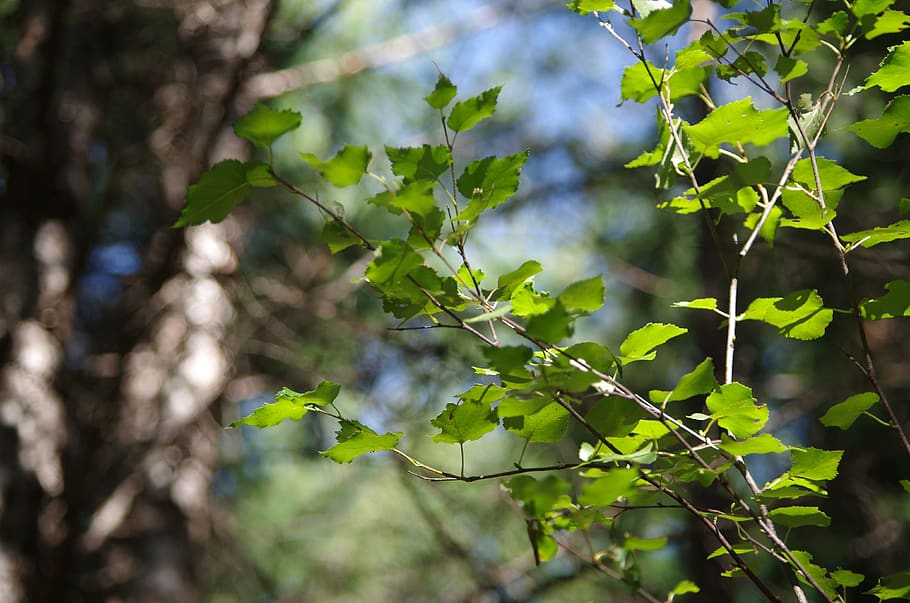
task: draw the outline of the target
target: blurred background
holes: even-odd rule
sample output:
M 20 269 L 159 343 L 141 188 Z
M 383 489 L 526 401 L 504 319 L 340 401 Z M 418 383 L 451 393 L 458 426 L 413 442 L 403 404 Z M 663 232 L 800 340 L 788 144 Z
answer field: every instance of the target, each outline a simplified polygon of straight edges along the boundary
M 402 228 L 362 201 L 374 188 L 333 190 L 316 181 L 296 153 L 332 154 L 342 143 L 402 146 L 441 142 L 438 117 L 422 101 L 442 69 L 467 96 L 503 84 L 497 116 L 458 140 L 462 159 L 532 150 L 518 196 L 480 225 L 468 253 L 492 277 L 533 256 L 545 266 L 537 283 L 550 290 L 599 273 L 607 280 L 605 309 L 579 323 L 577 338 L 614 346 L 644 322 L 664 320 L 691 327 L 694 337 L 661 353 L 659 362 L 626 376 L 635 389 L 667 388 L 708 354 L 722 364 L 723 333 L 714 318 L 669 308 L 674 300 L 723 294 L 723 274 L 700 218 L 659 212 L 651 174 L 621 166 L 653 145 L 654 105 L 620 104 L 619 77 L 634 60 L 595 23 L 547 0 L 0 0 L 0 602 L 57 602 L 634 601 L 629 589 L 567 552 L 536 569 L 521 514 L 496 483 L 430 484 L 411 478 L 390 455 L 371 455 L 341 466 L 317 456 L 333 441 L 334 425 L 311 420 L 263 431 L 223 429 L 285 386 L 303 392 L 325 379 L 344 384 L 339 405 L 375 428 L 409 433 L 405 448 L 444 466 L 457 467 L 458 449 L 442 457 L 430 447 L 428 419 L 474 381 L 470 366 L 482 362 L 456 333 L 395 332 L 373 295 L 356 280 L 369 258 L 352 249 L 333 257 L 318 242 L 321 216 L 286 194 L 258 194 L 222 223 L 173 231 L 187 186 L 215 161 L 252 152 L 230 131 L 232 122 L 259 101 L 303 113 L 303 127 L 275 145 L 277 169 L 312 193 L 343 204 L 350 220 L 379 236 Z M 846 321 L 834 324 L 822 347 L 783 341 L 761 324 L 741 327 L 738 374 L 773 411 L 771 430 L 788 443 L 850 449 L 824 508 L 835 527 L 805 530 L 822 562 L 877 576 L 907 567 L 910 503 L 895 482 L 906 477 L 897 442 L 887 430 L 866 419 L 846 433 L 826 431 L 816 420 L 826 408 L 865 387 L 847 355 L 858 348 Z M 845 99 L 823 151 L 869 179 L 851 188 L 841 207 L 842 231 L 890 223 L 899 197 L 908 195 L 907 135 L 884 153 L 837 129 L 851 120 L 879 116 L 885 99 Z M 817 287 L 828 304 L 844 306 L 837 265 L 825 242 L 782 234 L 744 267 L 743 299 Z M 749 585 L 718 577 L 718 566 L 703 559 L 716 546 L 684 518 L 668 511 L 651 530 L 673 544 L 641 559 L 645 585 L 664 592 L 684 577 L 699 583 L 702 601 L 754 601 Z M 910 386 L 906 325 L 883 320 L 870 326 L 885 387 L 904 408 Z M 910 277 L 910 252 L 905 244 L 857 252 L 855 263 L 862 295 L 879 296 L 882 281 Z M 509 468 L 521 451 L 521 440 L 503 432 L 466 448 L 469 472 Z M 876 67 L 893 35 L 859 44 L 847 89 Z M 575 459 L 580 433 L 555 446 L 533 445 L 529 457 Z M 805 90 L 815 90 L 828 74 L 822 70 L 806 77 Z M 599 547 L 596 541 L 577 543 L 581 558 Z M 758 467 L 766 480 L 782 468 Z M 700 107 L 681 107 L 696 121 Z M 388 174 L 381 157 L 372 169 Z

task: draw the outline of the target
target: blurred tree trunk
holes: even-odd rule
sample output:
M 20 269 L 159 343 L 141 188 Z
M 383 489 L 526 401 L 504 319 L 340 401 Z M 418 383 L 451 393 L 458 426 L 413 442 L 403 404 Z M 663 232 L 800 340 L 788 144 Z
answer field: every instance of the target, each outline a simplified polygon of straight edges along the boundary
M 179 212 L 187 184 L 213 160 L 243 153 L 222 143 L 238 88 L 255 69 L 260 43 L 274 8 L 270 0 L 107 2 L 99 0 L 32 0 L 20 3 L 0 26 L 3 47 L 0 235 L 0 602 L 191 601 L 199 599 L 201 547 L 209 536 L 208 492 L 220 425 L 211 411 L 229 376 L 231 359 L 223 342 L 232 308 L 218 278 L 236 267 L 230 224 L 201 228 L 189 234 L 169 229 Z

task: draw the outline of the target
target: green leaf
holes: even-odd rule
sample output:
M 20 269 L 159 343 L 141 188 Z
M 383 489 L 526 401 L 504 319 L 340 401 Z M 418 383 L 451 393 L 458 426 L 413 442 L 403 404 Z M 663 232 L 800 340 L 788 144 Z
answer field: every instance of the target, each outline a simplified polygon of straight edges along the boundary
M 842 402 L 834 405 L 820 418 L 820 422 L 828 427 L 837 427 L 843 430 L 849 429 L 858 417 L 878 402 L 880 397 L 877 394 L 869 392 L 852 395 Z
M 792 555 L 823 590 L 828 600 L 834 600 L 837 598 L 836 593 L 837 584 L 829 578 L 825 569 L 815 564 L 811 563 L 812 555 L 804 551 L 792 550 Z M 809 585 L 809 583 L 800 572 L 797 576 L 802 583 Z
M 602 276 L 592 277 L 592 278 L 576 282 L 565 288 L 557 297 L 558 301 L 562 304 L 565 309 L 571 312 L 593 312 L 600 308 L 604 302 L 604 284 Z
M 651 44 L 668 35 L 674 34 L 681 26 L 687 22 L 692 12 L 692 7 L 689 0 L 674 0 L 672 5 L 665 0 L 635 0 L 634 5 L 643 18 L 630 19 L 629 23 L 640 35 L 643 43 Z
M 739 555 L 743 555 L 757 552 L 754 546 L 750 544 L 741 544 L 733 544 L 733 551 Z M 705 558 L 708 560 L 728 554 L 728 550 L 723 547 L 718 547 Z
M 500 158 L 488 157 L 471 162 L 457 180 L 457 188 L 465 198 L 471 199 L 469 205 L 455 217 L 459 220 L 470 221 L 476 219 L 484 210 L 495 207 L 505 201 L 517 191 L 521 169 L 528 157 L 528 151 Z
M 857 0 L 852 7 L 852 11 L 856 17 L 860 18 L 864 16 L 877 14 L 883 11 L 889 7 L 894 3 L 894 0 Z
M 874 147 L 882 149 L 889 147 L 900 133 L 910 133 L 910 96 L 905 95 L 894 98 L 887 104 L 880 118 L 875 120 L 869 119 L 857 122 L 846 127 L 846 128 L 861 137 Z
M 820 34 L 825 35 L 834 34 L 841 39 L 847 31 L 850 24 L 850 16 L 844 11 L 836 11 L 828 18 L 818 24 L 817 29 Z
M 431 420 L 431 424 L 440 429 L 440 433 L 433 437 L 433 441 L 443 443 L 456 443 L 460 444 L 479 439 L 496 428 L 499 422 L 496 412 L 488 403 L 469 401 L 464 401 L 459 404 L 449 402 L 437 417 Z
M 852 183 L 867 180 L 866 176 L 857 175 L 840 166 L 834 161 L 821 157 L 817 157 L 816 164 L 823 191 L 833 191 L 844 187 Z M 795 181 L 815 191 L 816 183 L 815 174 L 812 162 L 808 157 L 795 163 L 791 178 Z
M 732 440 L 726 439 L 718 446 L 723 450 L 728 453 L 735 456 L 743 456 L 754 454 L 783 453 L 787 451 L 788 447 L 770 434 L 762 434 L 743 440 Z
M 423 265 L 423 257 L 403 241 L 399 239 L 391 239 L 381 245 L 377 252 L 377 256 L 368 266 L 364 274 L 365 278 L 372 284 L 381 290 L 386 287 L 397 283 L 405 278 L 416 268 Z
M 630 333 L 621 345 L 620 350 L 622 356 L 621 360 L 626 363 L 642 360 L 653 360 L 656 356 L 656 348 L 674 338 L 687 332 L 688 330 L 672 324 L 656 323 L 650 323 Z
M 910 41 L 905 41 L 900 45 L 889 47 L 889 51 L 877 71 L 871 74 L 865 81 L 864 90 L 877 86 L 886 92 L 892 92 L 906 85 L 910 85 L 910 79 L 908 75 L 910 71 Z
M 202 174 L 198 182 L 189 187 L 186 196 L 186 204 L 179 219 L 173 226 L 178 227 L 201 224 L 206 221 L 216 223 L 222 221 L 236 205 L 245 199 L 252 192 L 252 186 L 247 178 L 247 169 L 245 164 L 237 160 L 225 160 L 216 164 L 208 171 Z
M 572 335 L 574 328 L 575 315 L 568 312 L 558 300 L 544 313 L 535 315 L 529 320 L 526 329 L 526 334 L 550 344 L 555 344 L 563 339 Z
M 675 387 L 671 392 L 653 390 L 648 394 L 651 401 L 657 404 L 663 404 L 669 402 L 686 400 L 695 396 L 708 394 L 716 389 L 719 385 L 715 376 L 715 367 L 711 358 L 706 358 L 692 371 L 682 376 Z
M 812 448 L 792 448 L 791 453 L 791 464 L 790 475 L 813 481 L 823 481 L 833 479 L 837 474 L 837 469 L 844 451 L 831 451 Z
M 447 121 L 448 126 L 457 133 L 469 130 L 482 120 L 494 114 L 501 86 L 498 86 L 485 91 L 479 95 L 454 104 Z
M 559 499 L 569 494 L 572 489 L 571 484 L 555 475 L 549 475 L 542 480 L 538 480 L 528 475 L 520 475 L 503 482 L 503 486 L 514 500 L 520 503 L 528 516 L 541 518 L 552 509 Z
M 584 482 L 578 500 L 580 504 L 601 507 L 609 506 L 621 497 L 625 497 L 635 491 L 634 483 L 638 477 L 638 470 L 631 468 L 616 468 L 608 471 L 594 481 Z
M 529 279 L 541 271 L 542 267 L 540 263 L 534 260 L 527 260 L 520 267 L 513 271 L 500 276 L 497 283 L 497 289 L 493 299 L 496 300 L 503 300 L 510 299 L 517 288 L 522 285 Z
M 669 91 L 669 97 L 671 101 L 693 94 L 697 94 L 701 85 L 710 73 L 710 68 L 696 65 L 683 68 L 678 67 L 668 72 L 655 66 L 649 62 L 638 62 L 626 68 L 621 79 L 621 99 L 626 100 L 632 100 L 642 103 L 657 95 L 658 91 L 656 84 L 661 84 L 663 89 Z
M 457 88 L 449 79 L 445 74 L 440 73 L 435 87 L 432 93 L 423 98 L 433 109 L 443 109 L 452 101 L 457 94 Z
M 491 365 L 499 374 L 503 382 L 517 379 L 523 382 L 529 379 L 529 375 L 525 365 L 532 357 L 533 353 L 530 348 L 523 346 L 506 346 L 498 348 L 485 346 L 481 352 Z
M 905 600 L 910 599 L 910 571 L 904 571 L 893 574 L 891 574 L 880 579 L 879 583 L 874 587 L 864 593 L 873 595 L 877 597 L 879 601 L 897 599 L 901 599 Z
M 632 551 L 654 551 L 663 549 L 667 543 L 667 537 L 643 538 L 628 536 L 622 542 L 622 547 L 627 550 Z
M 771 518 L 777 523 L 783 526 L 790 528 L 809 526 L 828 527 L 832 518 L 816 507 L 810 506 L 790 506 L 771 509 L 770 514 Z
M 248 161 L 245 165 L 246 175 L 246 179 L 251 186 L 261 188 L 268 188 L 277 185 L 277 181 L 271 172 L 271 167 L 264 163 L 257 161 Z
M 388 433 L 380 435 L 368 427 L 356 421 L 342 420 L 340 429 L 336 435 L 337 444 L 325 451 L 321 451 L 320 454 L 338 463 L 348 463 L 358 456 L 379 451 L 390 450 L 396 447 L 402 433 Z
M 334 220 L 331 220 L 325 224 L 318 240 L 329 247 L 331 253 L 335 254 L 351 246 L 359 245 L 361 241 L 355 237 L 340 223 Z
M 335 186 L 344 187 L 357 184 L 366 172 L 372 155 L 366 146 L 345 145 L 333 158 L 324 161 L 319 159 L 311 153 L 300 153 L 301 158 L 314 168 L 320 171 L 323 178 Z
M 902 280 L 888 282 L 885 286 L 888 293 L 876 299 L 866 299 L 860 303 L 860 310 L 863 317 L 872 320 L 877 320 L 905 316 L 910 316 L 910 282 Z
M 368 199 L 368 203 L 388 209 L 391 213 L 399 214 L 406 210 L 409 215 L 425 216 L 431 213 L 436 206 L 436 202 L 433 193 L 434 182 L 426 180 L 408 181 L 399 191 L 384 191 Z
M 555 305 L 556 300 L 546 295 L 534 291 L 532 283 L 526 282 L 517 288 L 511 295 L 512 312 L 517 316 L 524 318 L 528 318 L 546 313 L 550 309 Z
M 700 309 L 718 311 L 717 298 L 699 298 L 695 300 L 674 302 L 671 307 L 676 307 L 694 309 Z
M 614 3 L 613 0 L 573 0 L 565 6 L 569 9 L 581 15 L 585 15 L 593 11 L 608 11 L 612 8 Z
M 721 428 L 725 429 L 737 438 L 748 438 L 760 430 L 768 420 L 768 410 L 766 405 L 756 406 L 751 389 L 741 384 L 734 382 L 733 383 L 721 385 L 718 391 L 713 392 L 706 398 L 706 404 L 711 414 L 711 419 L 715 420 Z
M 534 413 L 503 418 L 503 427 L 530 442 L 555 442 L 560 440 L 566 432 L 568 425 L 569 412 L 558 403 L 551 403 Z
M 906 492 L 910 493 L 910 480 L 899 480 L 899 482 L 902 487 Z
M 865 38 L 870 40 L 880 36 L 900 32 L 906 29 L 910 24 L 910 15 L 900 11 L 894 10 L 886 10 L 880 15 L 876 17 L 872 27 L 868 29 L 864 35 Z M 865 30 L 865 19 L 863 24 Z
M 681 580 L 668 594 L 668 601 L 673 601 L 676 596 L 691 593 L 696 593 L 700 592 L 700 588 L 694 583 L 688 580 Z
M 839 586 L 849 588 L 859 586 L 864 579 L 863 575 L 849 570 L 840 569 L 830 572 L 831 577 Z
M 765 146 L 782 137 L 787 136 L 788 130 L 787 120 L 788 114 L 786 109 L 759 111 L 754 108 L 750 96 L 715 109 L 705 119 L 694 125 L 682 125 L 694 148 L 708 157 L 718 158 L 720 144 L 743 144 L 750 143 L 759 146 Z
M 263 104 L 257 104 L 250 112 L 238 119 L 233 128 L 236 135 L 249 141 L 258 147 L 267 148 L 271 146 L 275 140 L 286 133 L 297 129 L 300 125 L 302 117 L 300 113 L 289 110 L 276 111 Z
M 805 340 L 821 337 L 833 317 L 833 310 L 823 307 L 823 301 L 815 290 L 802 290 L 791 293 L 785 297 L 759 298 L 753 301 L 740 318 L 740 320 L 758 320 L 777 327 L 779 333 L 789 338 Z
M 780 76 L 780 83 L 784 83 L 802 76 L 808 73 L 808 66 L 806 62 L 798 59 L 792 59 L 782 55 L 779 55 L 774 68 L 775 72 Z
M 406 183 L 413 180 L 430 180 L 434 181 L 442 174 L 448 170 L 452 162 L 451 150 L 444 145 L 432 146 L 425 144 L 421 147 L 409 147 L 397 148 L 389 146 L 384 148 L 392 166 L 393 173 L 404 178 Z
M 635 401 L 615 396 L 611 396 L 598 401 L 585 417 L 586 421 L 600 433 L 612 437 L 622 437 L 632 432 L 639 420 L 648 416 L 638 405 Z
M 841 239 L 852 247 L 861 246 L 865 248 L 869 248 L 882 243 L 886 243 L 898 240 L 910 238 L 910 220 L 902 220 L 885 227 L 876 227 L 872 229 L 841 235 Z
M 296 392 L 286 387 L 277 392 L 273 403 L 268 403 L 258 408 L 245 418 L 231 423 L 228 427 L 233 428 L 242 425 L 249 425 L 261 428 L 277 425 L 285 420 L 300 420 L 308 411 L 308 405 L 322 406 L 331 403 L 337 396 L 340 391 L 340 386 L 331 382 L 322 381 L 315 390 L 302 393 Z

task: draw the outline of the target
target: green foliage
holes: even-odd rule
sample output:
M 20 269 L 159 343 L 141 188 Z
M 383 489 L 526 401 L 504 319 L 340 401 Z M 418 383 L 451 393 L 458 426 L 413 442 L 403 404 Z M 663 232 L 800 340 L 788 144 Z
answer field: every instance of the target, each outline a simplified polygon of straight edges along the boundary
M 712 21 L 703 35 L 674 54 L 651 55 L 648 44 L 663 44 L 691 19 L 689 0 L 634 0 L 631 12 L 607 2 L 574 0 L 568 9 L 594 19 L 636 59 L 621 75 L 621 99 L 656 103 L 656 146 L 628 163 L 627 167 L 654 167 L 656 189 L 666 190 L 683 180 L 674 197 L 658 204 L 680 215 L 699 213 L 723 267 L 728 293 L 674 302 L 672 307 L 704 310 L 726 334 L 725 358 L 706 358 L 689 372 L 667 378 L 643 371 L 639 362 L 655 360 L 662 345 L 677 350 L 694 338 L 685 327 L 657 320 L 616 339 L 622 342 L 570 341 L 579 318 L 600 310 L 608 297 L 600 275 L 570 283 L 555 295 L 534 284 L 544 265 L 530 258 L 493 280 L 468 249 L 477 222 L 516 195 L 529 152 L 462 159 L 455 146 L 457 136 L 495 115 L 500 86 L 458 101 L 458 89 L 444 73 L 424 100 L 441 119 L 440 142 L 411 147 L 384 146 L 394 180 L 370 173 L 371 150 L 348 145 L 327 161 L 305 152 L 300 157 L 336 187 L 354 186 L 368 173 L 384 186 L 382 192 L 364 196 L 364 202 L 387 210 L 402 228 L 375 241 L 366 238 L 359 226 L 280 176 L 271 164 L 230 160 L 216 164 L 189 189 L 178 227 L 222 219 L 255 188 L 280 187 L 317 207 L 327 221 L 320 239 L 335 253 L 357 245 L 372 254 L 362 275 L 400 329 L 453 329 L 476 345 L 475 384 L 432 413 L 433 444 L 459 444 L 460 472 L 434 466 L 398 447 L 403 433 L 380 434 L 334 407 L 340 386 L 327 382 L 303 395 L 285 388 L 270 402 L 234 424 L 267 427 L 315 412 L 338 422 L 337 443 L 321 454 L 343 464 L 370 452 L 393 451 L 423 479 L 441 481 L 499 480 L 523 511 L 535 562 L 554 557 L 566 534 L 582 531 L 609 541 L 608 549 L 590 554 L 590 564 L 646 595 L 637 556 L 666 548 L 673 536 L 642 534 L 629 516 L 671 505 L 721 544 L 708 558 L 726 556 L 730 564 L 723 576 L 745 576 L 767 600 L 779 600 L 764 574 L 766 564 L 778 564 L 792 583 L 829 601 L 841 601 L 865 579 L 851 570 L 822 568 L 810 552 L 791 549 L 775 528 L 833 527 L 830 515 L 801 499 L 827 497 L 827 483 L 836 478 L 844 452 L 793 444 L 781 433 L 765 433 L 774 404 L 759 404 L 747 379 L 733 381 L 740 338 L 752 338 L 737 327 L 745 321 L 763 322 L 796 345 L 846 345 L 828 333 L 842 315 L 858 333 L 859 349 L 849 352 L 872 389 L 831 406 L 820 419 L 823 425 L 849 431 L 864 413 L 906 440 L 876 372 L 864 321 L 910 315 L 910 281 L 892 280 L 879 298 L 856 300 L 848 263 L 854 251 L 910 238 L 908 219 L 839 235 L 839 216 L 853 185 L 866 179 L 815 150 L 821 136 L 839 137 L 843 129 L 825 132 L 846 83 L 842 70 L 854 42 L 904 30 L 910 19 L 887 0 L 863 0 L 818 19 L 812 3 L 783 7 L 778 3 L 726 15 L 724 31 Z M 748 282 L 753 299 L 743 310 L 738 289 L 759 244 L 774 244 L 780 226 L 790 237 L 828 244 L 843 270 L 842 292 L 829 282 L 818 283 L 828 299 L 850 299 L 848 308 L 826 307 L 817 290 L 806 285 L 784 296 L 765 296 L 767 282 Z M 465 474 L 465 445 L 504 431 L 524 441 L 515 461 L 495 474 Z M 910 96 L 890 98 L 880 118 L 851 123 L 844 128 L 879 148 L 889 147 L 900 133 L 910 132 Z M 235 133 L 262 148 L 300 125 L 300 114 L 258 106 L 236 123 Z M 910 42 L 891 47 L 881 65 L 854 94 L 893 93 L 907 84 Z M 750 471 L 755 458 L 789 453 L 790 468 L 759 488 Z M 868 593 L 883 600 L 910 595 L 904 573 L 884 577 Z M 744 92 L 725 104 L 714 103 L 713 88 L 734 83 L 764 96 L 759 103 Z M 729 507 L 705 509 L 693 503 L 692 488 L 708 488 Z M 789 87 L 807 88 L 814 69 L 828 69 L 826 86 L 794 98 Z M 701 120 L 688 124 L 674 104 L 686 97 L 705 111 Z M 629 41 L 623 38 L 607 18 L 620 13 L 632 27 Z M 700 588 L 685 580 L 670 591 L 667 601 Z M 650 379 L 658 387 L 641 396 L 628 384 Z M 531 444 L 550 464 L 535 465 L 524 456 Z M 696 170 L 704 159 L 714 160 L 710 180 Z M 834 67 L 818 58 L 821 49 L 835 54 Z M 876 404 L 889 417 L 885 420 L 868 412 Z M 566 462 L 565 451 L 578 451 L 578 462 Z M 895 214 L 907 204 L 895 201 Z

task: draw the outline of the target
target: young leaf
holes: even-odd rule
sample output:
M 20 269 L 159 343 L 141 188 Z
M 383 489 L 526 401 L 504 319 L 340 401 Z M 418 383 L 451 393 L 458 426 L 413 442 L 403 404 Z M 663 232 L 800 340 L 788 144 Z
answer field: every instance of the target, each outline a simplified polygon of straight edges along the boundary
M 396 447 L 402 433 L 387 433 L 381 436 L 368 427 L 356 421 L 342 420 L 340 429 L 336 435 L 337 444 L 325 451 L 321 451 L 320 454 L 338 463 L 348 463 L 358 456 L 369 453 L 386 450 L 390 450 Z
M 886 92 L 892 92 L 906 85 L 910 85 L 910 79 L 906 76 L 910 70 L 910 41 L 905 41 L 899 45 L 890 47 L 888 53 L 882 62 L 878 70 L 874 72 L 867 78 L 863 87 L 867 89 L 877 86 Z
M 499 423 L 495 410 L 487 403 L 468 401 L 464 401 L 460 404 L 448 403 L 442 412 L 435 418 L 431 420 L 431 424 L 440 429 L 440 433 L 433 437 L 433 441 L 443 443 L 456 443 L 460 444 L 479 439 L 497 427 Z
M 488 157 L 471 162 L 457 180 L 458 191 L 466 198 L 470 199 L 470 204 L 455 217 L 460 220 L 470 221 L 475 219 L 486 209 L 495 207 L 505 201 L 517 191 L 521 169 L 528 157 L 528 151 L 500 158 Z
M 653 360 L 656 356 L 656 348 L 674 338 L 687 332 L 688 330 L 672 324 L 650 323 L 629 334 L 620 347 L 621 360 L 626 363 L 642 360 Z
M 252 192 L 252 186 L 247 178 L 247 169 L 245 164 L 237 160 L 225 160 L 216 164 L 201 176 L 197 183 L 189 187 L 186 196 L 186 204 L 178 221 L 174 224 L 174 228 L 190 225 L 197 225 L 207 221 L 215 223 L 222 221 L 236 205 L 245 199 Z
M 875 320 L 905 316 L 910 316 L 910 282 L 902 280 L 896 280 L 888 283 L 884 286 L 888 292 L 884 295 L 876 299 L 868 299 L 860 302 L 860 310 L 863 317 L 871 320 Z
M 700 592 L 700 589 L 695 583 L 688 580 L 681 580 L 668 594 L 668 601 L 673 601 L 677 595 L 680 595 Z
M 792 448 L 791 453 L 791 468 L 788 474 L 808 480 L 821 481 L 833 479 L 837 474 L 837 469 L 844 451 L 831 451 L 812 448 Z
M 753 435 L 761 429 L 767 421 L 769 412 L 766 405 L 757 406 L 752 395 L 751 389 L 741 384 L 735 382 L 728 384 L 721 385 L 719 390 L 711 393 L 706 400 L 706 404 L 711 413 L 711 418 L 716 421 L 720 427 L 727 430 L 736 438 L 747 438 Z
M 666 0 L 635 0 L 634 5 L 636 9 L 644 18 L 630 19 L 630 24 L 640 35 L 643 43 L 651 44 L 666 36 L 673 34 L 683 25 L 687 22 L 692 12 L 692 6 L 690 0 L 676 0 L 671 4 Z
M 503 427 L 530 442 L 555 442 L 560 440 L 567 430 L 569 414 L 567 410 L 558 403 L 551 403 L 538 411 L 533 413 L 503 418 Z
M 302 393 L 296 392 L 285 387 L 275 394 L 275 402 L 266 404 L 258 408 L 245 418 L 231 423 L 228 427 L 233 428 L 244 424 L 262 428 L 273 426 L 287 420 L 299 420 L 308 412 L 307 405 L 321 406 L 331 403 L 337 396 L 340 391 L 340 386 L 331 382 L 322 381 L 315 390 Z
M 517 316 L 524 318 L 528 318 L 546 313 L 550 309 L 556 304 L 556 300 L 545 294 L 538 293 L 534 291 L 532 283 L 526 282 L 518 287 L 511 295 L 512 312 Z
M 878 402 L 880 397 L 871 391 L 851 396 L 842 402 L 833 406 L 820 418 L 820 422 L 826 426 L 831 427 L 837 427 L 843 430 L 849 429 L 858 417 Z
M 441 145 L 432 147 L 425 143 L 422 147 L 409 147 L 397 148 L 389 146 L 384 148 L 392 166 L 393 173 L 404 178 L 406 183 L 413 180 L 428 180 L 435 181 L 439 176 L 447 171 L 452 162 L 451 151 L 445 145 Z
M 604 302 L 604 283 L 602 277 L 599 276 L 576 282 L 570 285 L 562 292 L 557 297 L 558 301 L 562 304 L 565 309 L 571 312 L 593 312 L 600 308 Z
M 236 135 L 249 141 L 258 147 L 267 148 L 271 146 L 275 140 L 284 134 L 299 128 L 302 118 L 300 113 L 289 110 L 277 111 L 263 104 L 257 104 L 250 112 L 238 119 L 233 128 Z
M 875 120 L 869 119 L 854 123 L 846 127 L 873 146 L 882 149 L 889 147 L 900 133 L 910 133 L 910 96 L 898 96 L 887 104 L 880 118 Z
M 484 92 L 477 96 L 459 102 L 454 105 L 447 121 L 448 126 L 457 133 L 469 130 L 482 120 L 494 114 L 501 86 L 497 86 Z
M 358 183 L 366 171 L 372 155 L 366 146 L 359 147 L 351 145 L 345 145 L 333 158 L 324 161 L 319 159 L 311 153 L 300 153 L 301 158 L 314 168 L 320 171 L 323 178 L 335 186 L 342 187 L 350 186 Z
M 780 138 L 787 136 L 788 128 L 787 122 L 788 114 L 786 109 L 758 111 L 752 104 L 750 96 L 715 109 L 705 119 L 694 125 L 683 126 L 696 150 L 711 158 L 718 158 L 720 144 L 750 143 L 759 146 L 765 146 Z
M 801 290 L 790 294 L 785 297 L 759 298 L 753 301 L 740 318 L 740 320 L 757 320 L 776 326 L 780 334 L 790 338 L 806 340 L 821 337 L 833 317 L 833 310 L 823 307 L 823 301 L 815 290 Z
M 434 109 L 444 109 L 457 94 L 457 88 L 449 79 L 446 75 L 440 73 L 433 92 L 423 99 Z
M 676 307 L 694 309 L 701 309 L 714 311 L 718 311 L 717 298 L 699 298 L 695 300 L 674 302 L 671 307 Z
M 872 229 L 841 235 L 841 239 L 853 247 L 858 245 L 863 247 L 868 248 L 884 243 L 910 238 L 910 220 L 902 220 L 886 227 L 876 227 Z
M 830 525 L 832 519 L 828 515 L 816 507 L 808 506 L 791 506 L 777 508 L 770 511 L 771 518 L 777 523 L 786 527 L 791 528 L 809 526 L 826 527 Z

